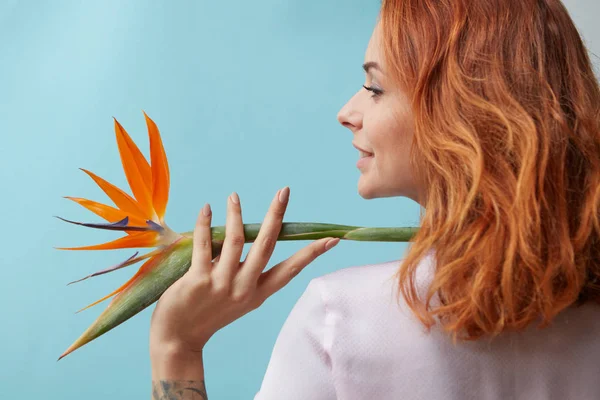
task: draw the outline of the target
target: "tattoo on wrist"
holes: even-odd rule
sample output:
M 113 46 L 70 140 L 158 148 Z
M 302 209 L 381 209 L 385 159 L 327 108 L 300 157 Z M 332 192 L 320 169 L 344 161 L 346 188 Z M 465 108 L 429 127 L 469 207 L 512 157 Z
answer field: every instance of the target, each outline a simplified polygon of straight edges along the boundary
M 193 380 L 161 380 L 157 381 L 152 381 L 152 400 L 208 400 L 204 380 L 199 381 Z

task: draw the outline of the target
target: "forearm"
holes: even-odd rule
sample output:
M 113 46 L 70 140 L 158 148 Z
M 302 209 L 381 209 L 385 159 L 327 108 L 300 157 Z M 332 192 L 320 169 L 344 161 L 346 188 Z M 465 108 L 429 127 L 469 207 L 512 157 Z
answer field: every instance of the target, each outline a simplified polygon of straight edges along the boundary
M 180 354 L 173 351 L 160 354 L 153 354 L 151 357 L 152 371 L 152 400 L 208 400 L 205 384 L 202 353 L 187 354 Z

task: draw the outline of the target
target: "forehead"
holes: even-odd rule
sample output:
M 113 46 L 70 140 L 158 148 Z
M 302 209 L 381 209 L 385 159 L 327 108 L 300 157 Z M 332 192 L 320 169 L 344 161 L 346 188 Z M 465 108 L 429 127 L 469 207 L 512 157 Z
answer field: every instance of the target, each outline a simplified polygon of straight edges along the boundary
M 378 21 L 373 31 L 366 50 L 365 55 L 365 62 L 369 61 L 373 61 L 380 62 L 379 56 L 380 50 L 379 52 L 380 46 L 380 25 Z

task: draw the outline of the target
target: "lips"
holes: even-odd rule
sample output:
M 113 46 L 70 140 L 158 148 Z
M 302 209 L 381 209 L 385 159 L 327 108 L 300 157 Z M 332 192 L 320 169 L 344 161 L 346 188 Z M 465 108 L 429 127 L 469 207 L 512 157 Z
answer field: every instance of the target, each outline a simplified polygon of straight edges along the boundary
M 353 144 L 353 145 L 356 149 L 360 151 L 361 158 L 362 157 L 367 157 L 372 156 L 375 154 L 373 153 L 368 151 L 358 146 L 354 143 Z
M 369 164 L 374 157 L 372 156 L 368 156 L 366 157 L 361 157 L 356 164 L 357 168 L 361 169 L 365 167 Z

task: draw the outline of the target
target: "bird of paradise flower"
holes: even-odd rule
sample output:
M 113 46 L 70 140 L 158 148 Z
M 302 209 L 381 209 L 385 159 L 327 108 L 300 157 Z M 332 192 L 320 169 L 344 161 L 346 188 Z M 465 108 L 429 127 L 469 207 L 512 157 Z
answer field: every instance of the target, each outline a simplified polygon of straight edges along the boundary
M 138 256 L 139 251 L 121 263 L 72 282 L 67 285 L 123 268 L 146 259 L 146 261 L 130 279 L 111 293 L 81 309 L 77 313 L 115 296 L 108 306 L 78 339 L 59 357 L 57 361 L 122 323 L 158 300 L 163 293 L 190 268 L 194 231 L 178 233 L 169 228 L 164 219 L 169 196 L 170 174 L 166 155 L 157 124 L 143 112 L 147 124 L 150 146 L 150 164 L 146 159 L 121 124 L 114 118 L 114 125 L 118 148 L 124 171 L 134 197 L 89 171 L 82 168 L 115 204 L 117 208 L 86 199 L 66 196 L 104 219 L 109 223 L 81 223 L 57 217 L 65 222 L 98 229 L 124 231 L 127 235 L 116 240 L 102 244 L 80 247 L 56 248 L 62 250 L 102 250 L 157 247 L 145 255 Z M 338 237 L 345 240 L 399 242 L 409 241 L 417 233 L 419 228 L 409 227 L 371 228 L 346 225 L 318 223 L 284 222 L 277 240 L 314 240 L 326 237 Z M 220 254 L 225 238 L 225 225 L 211 228 L 213 259 Z M 253 242 L 257 237 L 261 224 L 244 224 L 245 243 Z

